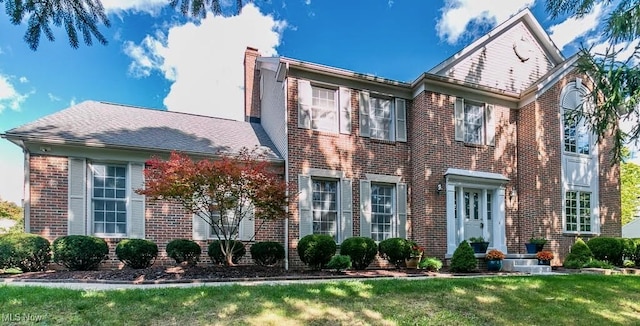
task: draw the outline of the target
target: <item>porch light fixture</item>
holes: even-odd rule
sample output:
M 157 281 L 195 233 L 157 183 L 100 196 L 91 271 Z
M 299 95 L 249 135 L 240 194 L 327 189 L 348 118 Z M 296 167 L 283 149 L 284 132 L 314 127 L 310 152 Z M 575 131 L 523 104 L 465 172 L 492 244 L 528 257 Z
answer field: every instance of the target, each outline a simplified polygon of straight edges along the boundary
M 441 194 L 441 193 L 443 189 L 443 187 L 441 183 L 440 182 L 437 186 L 437 193 L 440 194 Z

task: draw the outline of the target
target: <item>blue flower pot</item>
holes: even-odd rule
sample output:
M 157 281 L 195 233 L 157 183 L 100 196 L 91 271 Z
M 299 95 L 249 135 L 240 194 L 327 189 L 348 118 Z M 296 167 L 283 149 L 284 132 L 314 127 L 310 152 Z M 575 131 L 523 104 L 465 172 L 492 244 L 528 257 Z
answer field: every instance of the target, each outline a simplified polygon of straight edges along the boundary
M 487 263 L 487 267 L 488 271 L 500 271 L 502 268 L 502 260 L 488 260 Z

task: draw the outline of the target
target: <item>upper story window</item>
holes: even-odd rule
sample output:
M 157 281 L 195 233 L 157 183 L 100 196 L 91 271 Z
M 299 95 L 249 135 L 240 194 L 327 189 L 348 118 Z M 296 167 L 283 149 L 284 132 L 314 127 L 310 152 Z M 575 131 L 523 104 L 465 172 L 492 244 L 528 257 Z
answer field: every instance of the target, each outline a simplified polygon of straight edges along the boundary
M 338 120 L 336 98 L 336 90 L 312 86 L 312 97 L 311 120 L 311 129 L 329 131 L 336 131 Z
M 389 141 L 399 141 L 406 142 L 407 138 L 406 125 L 406 102 L 404 99 L 370 95 L 370 92 L 361 91 L 359 95 L 360 131 L 360 136 Z
M 298 82 L 298 127 L 301 128 L 336 133 L 351 134 L 351 117 L 352 113 L 351 104 L 351 93 L 350 89 L 341 87 L 333 87 L 300 79 Z
M 561 98 L 561 106 L 563 114 L 563 127 L 564 131 L 563 138 L 565 152 L 589 155 L 591 151 L 591 133 L 581 112 L 585 109 L 584 99 L 587 90 L 582 87 L 581 81 L 577 80 L 568 84 L 563 91 Z
M 93 222 L 93 231 L 96 235 L 113 236 L 124 236 L 127 232 L 127 193 L 126 189 L 127 179 L 127 166 L 99 164 L 92 164 L 91 168 L 92 182 L 92 192 L 91 203 Z
M 467 101 L 462 98 L 457 98 L 455 104 L 455 140 L 469 144 L 482 145 L 495 145 L 495 126 L 493 112 L 493 105 Z

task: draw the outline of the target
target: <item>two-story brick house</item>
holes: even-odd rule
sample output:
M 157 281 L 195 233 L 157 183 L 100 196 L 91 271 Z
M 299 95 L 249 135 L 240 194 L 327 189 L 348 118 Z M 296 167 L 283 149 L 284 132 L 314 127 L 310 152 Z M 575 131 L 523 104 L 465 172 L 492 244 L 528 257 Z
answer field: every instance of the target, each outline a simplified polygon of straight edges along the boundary
M 205 242 L 212 236 L 204 223 L 169 202 L 151 202 L 131 191 L 142 184 L 143 163 L 149 156 L 179 150 L 197 157 L 213 157 L 220 151 L 233 154 L 241 148 L 258 146 L 267 151 L 269 160 L 279 169 L 290 186 L 289 214 L 284 220 L 273 221 L 257 234 L 256 241 L 273 240 L 284 242 L 287 253 L 287 265 L 301 266 L 296 251 L 298 239 L 309 233 L 331 234 L 338 243 L 350 236 L 368 236 L 378 241 L 391 237 L 407 237 L 426 247 L 427 254 L 448 258 L 463 239 L 481 236 L 489 240 L 490 246 L 508 253 L 522 253 L 531 234 L 547 237 L 559 263 L 577 236 L 620 235 L 620 191 L 617 165 L 611 165 L 608 139 L 598 145 L 580 120 L 567 113 L 579 109 L 590 86 L 589 77 L 574 74 L 575 56 L 565 60 L 528 9 L 524 10 L 442 63 L 408 83 L 282 57 L 261 57 L 256 49 L 248 48 L 245 54 L 245 122 L 91 102 L 84 103 L 6 132 L 3 136 L 22 147 L 25 153 L 25 221 L 27 230 L 53 238 L 67 234 L 95 234 L 110 239 L 111 245 L 125 237 L 143 237 L 156 241 L 162 250 L 169 240 L 183 236 Z M 248 239 L 255 228 L 255 221 L 249 220 L 240 228 L 241 238 Z

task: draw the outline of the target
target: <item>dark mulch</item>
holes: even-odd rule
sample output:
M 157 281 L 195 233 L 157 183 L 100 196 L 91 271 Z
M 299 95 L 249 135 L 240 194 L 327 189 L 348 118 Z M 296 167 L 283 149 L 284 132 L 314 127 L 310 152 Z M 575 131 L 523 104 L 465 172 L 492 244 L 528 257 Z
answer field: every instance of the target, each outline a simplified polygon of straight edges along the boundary
M 230 266 L 156 266 L 144 269 L 133 269 L 127 268 L 112 270 L 84 271 L 68 271 L 64 270 L 40 272 L 32 272 L 14 275 L 0 274 L 0 278 L 22 280 L 26 279 L 35 280 L 51 281 L 72 280 L 85 282 L 89 281 L 130 282 L 138 283 L 159 282 L 215 281 L 252 280 L 278 279 L 282 280 L 338 278 L 400 277 L 411 276 L 434 276 L 438 274 L 424 270 L 392 269 L 373 269 L 361 271 L 350 270 L 343 272 L 328 271 L 292 270 L 288 271 L 279 267 L 267 267 L 254 265 Z

